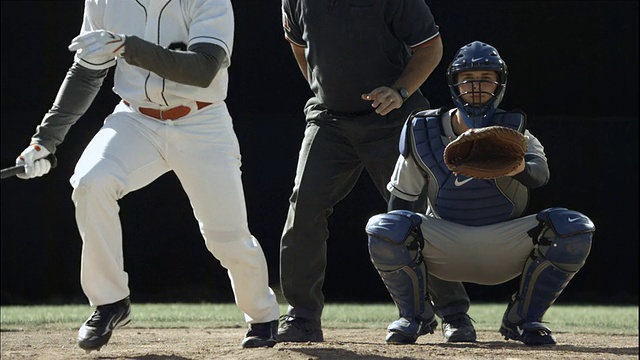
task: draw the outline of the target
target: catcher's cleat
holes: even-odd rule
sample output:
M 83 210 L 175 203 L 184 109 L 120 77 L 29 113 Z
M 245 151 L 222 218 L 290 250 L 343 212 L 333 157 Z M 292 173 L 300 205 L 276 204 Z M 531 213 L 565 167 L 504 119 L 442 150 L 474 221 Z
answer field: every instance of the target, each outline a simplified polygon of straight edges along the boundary
M 274 320 L 270 322 L 249 324 L 249 329 L 244 339 L 241 344 L 242 348 L 272 347 L 276 344 L 276 337 L 278 329 L 278 320 Z
M 476 332 L 472 323 L 472 319 L 465 313 L 453 314 L 455 315 L 445 316 L 443 319 L 442 327 L 443 335 L 447 343 L 448 342 L 476 342 Z
M 419 317 L 412 320 L 402 317 L 391 323 L 388 327 L 389 332 L 386 337 L 385 341 L 389 344 L 414 344 L 419 336 L 427 334 L 433 334 L 438 324 L 438 323 L 434 316 L 431 320 L 421 320 Z
M 282 321 L 278 330 L 277 339 L 278 342 L 323 342 L 324 340 L 320 321 L 291 316 L 289 315 L 280 316 Z
M 505 340 L 515 340 L 523 342 L 526 345 L 532 346 L 541 345 L 556 345 L 557 343 L 555 338 L 553 335 L 551 330 L 540 322 L 524 321 L 517 324 L 510 321 L 506 317 L 502 319 L 502 324 L 500 328 L 500 332 L 505 338 Z
M 77 340 L 79 347 L 89 352 L 94 350 L 98 350 L 108 342 L 114 329 L 127 325 L 131 321 L 130 302 L 129 297 L 115 303 L 98 306 L 92 314 L 79 329 Z

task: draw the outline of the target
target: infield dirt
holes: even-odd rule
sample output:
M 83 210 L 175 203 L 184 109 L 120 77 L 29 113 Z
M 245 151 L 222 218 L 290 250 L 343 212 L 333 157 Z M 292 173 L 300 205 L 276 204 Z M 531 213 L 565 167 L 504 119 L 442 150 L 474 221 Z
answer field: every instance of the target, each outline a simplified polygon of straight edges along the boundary
M 325 343 L 279 343 L 273 348 L 241 349 L 239 345 L 246 330 L 241 328 L 189 329 L 158 329 L 124 328 L 115 331 L 109 343 L 98 352 L 86 353 L 75 345 L 76 330 L 25 330 L 1 331 L 1 359 L 26 359 L 67 360 L 83 359 L 198 360 L 202 359 L 277 360 L 321 360 L 447 359 L 639 359 L 638 335 L 605 335 L 560 333 L 556 334 L 559 344 L 551 347 L 528 347 L 518 342 L 504 340 L 497 331 L 479 331 L 477 343 L 446 344 L 439 333 L 420 337 L 415 345 L 386 345 L 384 341 L 385 329 L 325 329 Z

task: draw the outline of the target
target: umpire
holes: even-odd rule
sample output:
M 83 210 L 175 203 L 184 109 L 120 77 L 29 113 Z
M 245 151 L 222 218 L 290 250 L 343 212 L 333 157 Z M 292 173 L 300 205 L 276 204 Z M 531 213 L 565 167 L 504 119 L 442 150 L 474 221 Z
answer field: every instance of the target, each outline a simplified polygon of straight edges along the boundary
M 283 30 L 302 73 L 314 94 L 307 102 L 304 111 L 307 123 L 300 151 L 288 215 L 281 241 L 280 275 L 283 293 L 289 305 L 278 330 L 278 341 L 313 342 L 323 341 L 321 322 L 324 300 L 322 289 L 325 277 L 328 230 L 328 219 L 336 205 L 350 193 L 365 168 L 383 197 L 388 202 L 389 194 L 386 187 L 398 155 L 398 143 L 402 127 L 408 115 L 417 108 L 429 108 L 429 103 L 419 89 L 441 60 L 443 47 L 438 27 L 428 7 L 423 0 L 391 0 L 370 2 L 367 6 L 357 6 L 341 1 L 283 0 Z M 448 297 L 443 303 L 459 301 L 467 305 L 468 299 L 461 283 L 441 283 Z

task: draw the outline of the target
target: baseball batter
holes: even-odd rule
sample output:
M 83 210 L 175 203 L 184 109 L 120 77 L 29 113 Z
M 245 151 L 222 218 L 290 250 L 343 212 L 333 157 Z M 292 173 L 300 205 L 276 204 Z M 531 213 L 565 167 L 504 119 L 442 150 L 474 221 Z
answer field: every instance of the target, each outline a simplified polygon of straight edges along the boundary
M 52 108 L 48 111 L 32 138 L 31 143 L 18 157 L 16 163 L 25 166 L 24 179 L 42 176 L 50 170 L 50 163 L 45 157 L 56 150 L 70 128 L 86 111 L 94 99 L 109 69 L 115 66 L 114 92 L 122 98 L 83 152 L 71 178 L 77 223 L 83 242 L 81 268 L 81 285 L 90 303 L 97 308 L 79 330 L 78 345 L 87 351 L 98 350 L 107 343 L 114 329 L 130 322 L 128 276 L 124 269 L 122 238 L 118 201 L 130 192 L 143 188 L 165 173 L 173 170 L 187 194 L 208 249 L 228 271 L 237 304 L 250 326 L 242 347 L 274 346 L 278 322 L 279 310 L 274 293 L 269 287 L 267 265 L 260 245 L 249 231 L 241 178 L 239 146 L 225 102 L 234 31 L 234 16 L 230 0 L 138 0 L 134 1 L 86 0 L 81 33 L 69 44 L 69 50 L 75 51 L 75 60 L 61 86 Z
M 505 311 L 500 330 L 505 339 L 519 340 L 528 345 L 556 345 L 556 340 L 550 329 L 542 323 L 543 316 L 584 263 L 590 251 L 594 225 L 589 218 L 578 212 L 559 207 L 546 209 L 534 215 L 522 216 L 526 209 L 529 189 L 545 185 L 550 177 L 543 146 L 537 138 L 526 129 L 525 116 L 520 112 L 506 112 L 498 108 L 506 89 L 507 67 L 495 48 L 478 40 L 459 49 L 446 72 L 451 94 L 456 107 L 448 111 L 432 110 L 419 112 L 408 119 L 400 146 L 401 153 L 388 186 L 392 194 L 390 212 L 372 217 L 367 225 L 371 259 L 399 309 L 400 318 L 388 326 L 387 343 L 412 343 L 429 330 L 433 311 L 430 303 L 424 301 L 428 273 L 440 279 L 490 285 L 503 283 L 521 275 L 520 285 Z M 446 145 L 467 129 L 493 125 L 505 126 L 524 133 L 528 140 L 528 149 L 522 166 L 502 177 L 486 180 L 460 176 L 451 172 L 444 164 L 443 152 Z M 425 185 L 428 189 L 428 210 L 426 214 L 412 213 L 413 204 Z

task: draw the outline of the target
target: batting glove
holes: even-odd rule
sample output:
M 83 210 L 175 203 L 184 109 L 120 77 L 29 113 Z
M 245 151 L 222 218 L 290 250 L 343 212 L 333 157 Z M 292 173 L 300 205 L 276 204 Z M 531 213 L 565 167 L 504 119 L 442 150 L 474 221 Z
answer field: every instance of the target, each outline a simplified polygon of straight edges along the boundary
M 122 57 L 124 53 L 126 36 L 124 35 L 115 34 L 106 30 L 96 30 L 78 36 L 74 38 L 68 48 L 71 51 L 77 51 L 78 55 L 83 58 L 87 58 L 93 56 L 109 55 L 112 56 Z
M 32 144 L 21 153 L 16 160 L 16 165 L 23 165 L 25 169 L 25 173 L 17 174 L 16 176 L 22 179 L 28 179 L 36 177 L 40 177 L 48 173 L 52 167 L 51 163 L 48 159 L 44 159 L 51 153 L 47 149 L 42 146 L 36 144 Z

